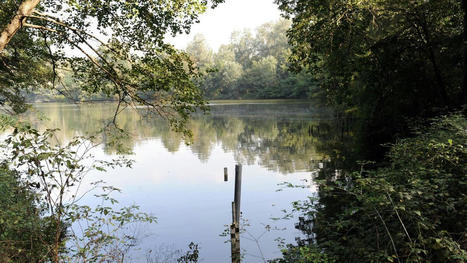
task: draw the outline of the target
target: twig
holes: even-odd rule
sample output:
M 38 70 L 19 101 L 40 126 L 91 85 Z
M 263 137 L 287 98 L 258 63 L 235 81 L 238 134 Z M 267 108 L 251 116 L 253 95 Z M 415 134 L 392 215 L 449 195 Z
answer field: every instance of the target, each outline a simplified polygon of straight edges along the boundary
M 399 257 L 397 251 L 397 249 L 395 245 L 394 241 L 390 232 L 384 220 L 376 208 L 374 208 L 378 216 L 382 222 L 385 229 L 389 237 L 393 247 L 393 249 L 396 255 L 397 261 L 400 263 Z
M 386 194 L 391 203 L 396 214 L 405 232 L 405 233 L 407 236 L 410 242 L 410 243 L 414 243 L 413 242 L 405 226 L 405 225 L 402 220 L 393 202 L 393 201 L 388 193 L 386 191 Z

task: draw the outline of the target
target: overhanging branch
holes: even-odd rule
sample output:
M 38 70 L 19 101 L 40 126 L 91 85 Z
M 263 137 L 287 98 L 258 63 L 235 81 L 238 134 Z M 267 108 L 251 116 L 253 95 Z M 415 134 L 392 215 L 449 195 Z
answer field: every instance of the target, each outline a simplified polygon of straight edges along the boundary
M 57 30 L 53 29 L 43 26 L 27 23 L 23 23 L 23 26 L 26 27 L 37 29 L 43 30 L 56 33 L 58 32 Z
M 86 35 L 91 38 L 97 41 L 102 45 L 106 47 L 110 50 L 116 53 L 118 53 L 113 49 L 106 43 L 94 35 L 87 32 L 71 26 L 51 16 L 42 13 L 37 11 L 33 11 L 35 12 L 33 13 L 37 15 L 30 15 L 27 17 L 39 19 L 45 21 L 64 27 L 76 33 L 78 33 Z

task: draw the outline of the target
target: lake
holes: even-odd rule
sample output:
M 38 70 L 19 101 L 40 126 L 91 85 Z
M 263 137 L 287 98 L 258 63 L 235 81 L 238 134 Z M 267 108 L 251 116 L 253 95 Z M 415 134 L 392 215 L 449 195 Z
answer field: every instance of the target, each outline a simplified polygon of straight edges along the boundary
M 134 110 L 125 110 L 117 117 L 119 126 L 129 132 L 130 136 L 123 144 L 134 152 L 130 157 L 135 160 L 134 167 L 111 170 L 106 173 L 93 172 L 88 175 L 92 180 L 103 179 L 109 184 L 122 189 L 122 193 L 115 197 L 122 203 L 128 205 L 137 204 L 144 211 L 155 215 L 158 219 L 156 224 L 141 226 L 138 232 L 141 248 L 138 252 L 133 252 L 133 262 L 146 262 L 152 255 L 187 249 L 190 242 L 199 244 L 201 262 L 230 262 L 230 243 L 226 243 L 229 237 L 220 236 L 232 220 L 231 210 L 234 188 L 234 168 L 237 163 L 243 164 L 242 194 L 241 205 L 242 217 L 248 221 L 246 232 L 241 235 L 241 244 L 244 262 L 263 262 L 261 258 L 270 259 L 281 256 L 277 237 L 290 244 L 301 233 L 293 227 L 297 219 L 274 220 L 285 215 L 283 210 L 291 211 L 291 202 L 304 199 L 316 191 L 312 182 L 311 173 L 315 168 L 315 163 L 327 157 L 317 151 L 316 145 L 320 142 L 312 133 L 320 120 L 327 119 L 330 115 L 328 111 L 317 109 L 312 103 L 305 101 L 220 101 L 211 103 L 210 115 L 195 114 L 189 126 L 193 132 L 193 142 L 187 145 L 182 136 L 171 131 L 163 120 L 146 118 Z M 109 103 L 76 105 L 47 103 L 34 105 L 31 121 L 39 128 L 60 128 L 57 136 L 61 142 L 69 140 L 74 136 L 94 134 L 104 126 L 114 114 L 115 104 Z M 107 143 L 106 135 L 97 135 L 104 143 L 93 152 L 97 159 L 114 158 L 117 150 Z M 282 186 L 284 182 L 307 186 L 303 188 L 289 188 Z M 224 167 L 228 168 L 229 180 L 225 183 L 223 176 Z M 39 121 L 38 115 L 47 119 Z M 155 255 L 152 262 L 158 262 Z

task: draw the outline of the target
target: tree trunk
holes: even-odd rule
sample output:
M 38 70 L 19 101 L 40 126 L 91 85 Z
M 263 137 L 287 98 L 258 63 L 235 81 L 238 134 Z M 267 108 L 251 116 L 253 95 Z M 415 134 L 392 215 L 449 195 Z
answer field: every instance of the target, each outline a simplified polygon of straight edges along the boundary
M 2 30 L 0 37 L 0 55 L 4 49 L 16 33 L 22 26 L 24 21 L 27 16 L 31 15 L 35 7 L 39 4 L 40 0 L 27 0 L 22 2 L 18 9 L 16 14 L 8 25 Z

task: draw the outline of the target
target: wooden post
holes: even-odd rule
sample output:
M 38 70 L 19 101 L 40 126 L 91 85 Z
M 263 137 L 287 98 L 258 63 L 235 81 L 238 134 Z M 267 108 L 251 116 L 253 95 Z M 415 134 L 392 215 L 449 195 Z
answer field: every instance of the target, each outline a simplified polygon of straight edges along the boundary
M 240 257 L 241 259 L 240 250 L 240 216 L 241 212 L 240 208 L 241 196 L 241 186 L 242 168 L 241 164 L 235 165 L 235 181 L 234 198 L 234 202 L 232 202 L 232 223 L 230 227 L 231 237 L 231 251 L 232 263 L 240 263 Z M 226 173 L 227 168 L 225 168 L 224 171 Z
M 239 228 L 238 224 L 235 221 L 236 215 L 236 213 L 237 215 L 235 202 L 232 202 L 232 223 L 230 227 L 231 241 L 231 251 L 232 263 L 240 263 L 240 245 Z
M 233 223 L 230 227 L 231 233 L 231 253 L 232 263 L 240 263 L 241 254 L 240 253 L 240 244 L 239 231 L 238 227 L 234 224 Z
M 235 190 L 234 195 L 235 211 L 236 215 L 235 220 L 235 224 L 236 222 L 238 226 L 239 224 L 241 211 L 240 207 L 241 199 L 241 192 L 242 172 L 242 166 L 243 165 L 239 164 L 235 166 Z
M 224 182 L 227 182 L 228 180 L 228 171 L 226 166 L 224 169 Z

